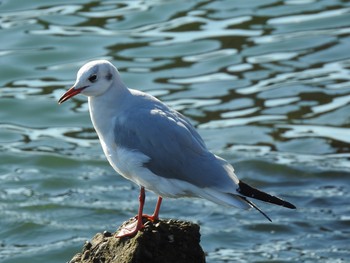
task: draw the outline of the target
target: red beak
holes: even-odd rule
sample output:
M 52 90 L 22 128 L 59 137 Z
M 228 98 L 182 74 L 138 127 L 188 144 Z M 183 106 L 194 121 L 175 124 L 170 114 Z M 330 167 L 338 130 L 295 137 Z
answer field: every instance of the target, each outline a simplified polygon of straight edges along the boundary
M 73 97 L 78 94 L 84 89 L 87 87 L 77 88 L 74 87 L 74 86 L 70 88 L 67 92 L 62 95 L 62 96 L 58 101 L 59 105 L 60 104 Z

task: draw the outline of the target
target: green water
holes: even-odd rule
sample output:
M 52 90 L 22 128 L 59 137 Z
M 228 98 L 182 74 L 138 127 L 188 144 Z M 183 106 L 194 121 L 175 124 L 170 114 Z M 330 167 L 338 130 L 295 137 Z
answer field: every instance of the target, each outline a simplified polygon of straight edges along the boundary
M 136 186 L 117 175 L 107 164 L 88 116 L 86 98 L 80 97 L 59 106 L 56 100 L 74 83 L 76 71 L 87 61 L 98 58 L 108 59 L 118 67 L 125 83 L 130 87 L 151 93 L 190 118 L 212 151 L 230 161 L 240 178 L 260 188 L 289 200 L 299 208 L 295 211 L 259 204 L 272 219 L 270 224 L 257 212 L 228 209 L 203 200 L 191 199 L 165 200 L 160 217 L 190 220 L 201 224 L 202 245 L 207 254 L 207 262 L 350 262 L 349 158 L 350 134 L 350 3 L 346 1 L 325 0 L 193 1 L 29 1 L 5 0 L 0 3 L 0 262 L 66 262 L 96 233 L 106 230 L 113 231 L 124 221 L 136 214 L 138 203 Z M 147 199 L 146 212 L 153 210 L 157 197 L 149 192 Z

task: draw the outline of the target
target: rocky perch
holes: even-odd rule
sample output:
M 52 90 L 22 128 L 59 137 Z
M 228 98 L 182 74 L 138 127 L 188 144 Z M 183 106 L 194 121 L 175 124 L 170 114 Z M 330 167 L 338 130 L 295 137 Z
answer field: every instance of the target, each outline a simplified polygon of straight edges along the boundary
M 76 254 L 69 263 L 146 263 L 150 262 L 155 263 L 161 263 L 165 262 L 170 263 L 205 263 L 205 255 L 200 245 L 200 239 L 199 226 L 190 222 L 174 220 L 160 220 L 153 223 L 149 221 L 145 222 L 145 226 L 143 230 L 138 232 L 134 237 L 115 238 L 117 231 L 113 234 L 109 232 L 99 233 L 94 236 L 91 241 L 86 241 L 81 253 Z M 122 227 L 131 222 L 132 219 L 123 224 Z

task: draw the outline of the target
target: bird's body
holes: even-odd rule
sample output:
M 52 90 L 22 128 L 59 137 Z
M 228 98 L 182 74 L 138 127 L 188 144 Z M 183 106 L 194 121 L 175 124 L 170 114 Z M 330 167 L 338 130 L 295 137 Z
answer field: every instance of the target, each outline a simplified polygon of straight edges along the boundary
M 241 182 L 235 174 L 232 166 L 226 161 L 210 152 L 206 147 L 205 143 L 186 117 L 173 110 L 154 97 L 140 91 L 127 88 L 121 80 L 117 69 L 107 61 L 99 60 L 85 64 L 79 71 L 75 85 L 60 98 L 60 103 L 81 92 L 88 96 L 90 116 L 101 143 L 104 152 L 111 166 L 121 175 L 137 184 L 142 188 L 152 191 L 161 197 L 198 197 L 207 199 L 216 203 L 246 209 L 254 207 L 261 211 L 250 201 L 246 197 L 254 197 L 258 196 L 265 201 L 295 209 L 293 205 L 276 197 L 266 194 Z
M 233 205 L 244 208 L 250 207 L 243 201 L 232 196 L 238 186 L 239 179 L 234 174 L 233 167 L 224 160 L 208 151 L 203 141 L 197 132 L 185 117 L 167 106 L 152 96 L 136 90 L 131 90 L 124 87 L 124 91 L 113 96 L 113 89 L 98 97 L 89 97 L 89 107 L 92 121 L 99 137 L 105 154 L 111 165 L 119 174 L 141 186 L 163 197 L 201 197 L 209 199 L 217 203 Z M 105 101 L 112 97 L 122 98 L 122 101 L 127 101 L 127 105 L 120 105 L 110 109 Z M 109 120 L 107 126 L 105 120 Z

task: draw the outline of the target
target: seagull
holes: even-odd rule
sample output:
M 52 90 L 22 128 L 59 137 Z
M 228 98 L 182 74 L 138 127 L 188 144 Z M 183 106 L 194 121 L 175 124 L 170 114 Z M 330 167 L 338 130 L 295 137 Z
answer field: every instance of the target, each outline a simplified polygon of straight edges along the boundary
M 156 98 L 138 90 L 130 89 L 124 84 L 116 67 L 107 60 L 94 60 L 83 65 L 78 72 L 75 85 L 62 95 L 58 102 L 60 104 L 79 94 L 87 96 L 91 120 L 98 136 L 104 153 L 110 164 L 118 174 L 140 186 L 139 205 L 138 213 L 133 222 L 121 229 L 116 237 L 132 237 L 144 227 L 143 218 L 154 221 L 159 219 L 159 212 L 163 197 L 169 198 L 194 197 L 207 199 L 217 204 L 246 209 L 254 208 L 270 221 L 272 220 L 256 205 L 249 198 L 255 199 L 292 209 L 296 208 L 293 204 L 259 190 L 238 179 L 231 164 L 208 150 L 202 138 L 188 119 Z M 149 215 L 142 214 L 145 201 L 145 189 L 153 192 L 159 197 L 153 214 Z

